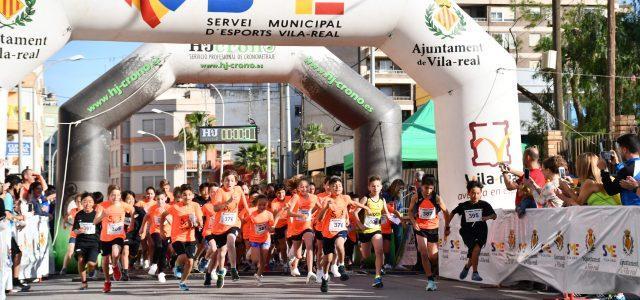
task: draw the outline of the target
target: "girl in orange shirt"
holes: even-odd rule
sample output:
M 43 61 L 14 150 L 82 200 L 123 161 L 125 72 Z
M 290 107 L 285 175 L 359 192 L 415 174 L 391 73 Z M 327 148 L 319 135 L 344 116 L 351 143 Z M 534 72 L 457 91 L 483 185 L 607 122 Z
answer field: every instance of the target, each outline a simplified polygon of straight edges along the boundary
M 306 280 L 307 284 L 312 280 L 318 279 L 313 271 L 313 257 L 314 253 L 313 248 L 314 234 L 312 222 L 312 213 L 318 209 L 318 197 L 308 192 L 309 183 L 307 179 L 302 178 L 297 181 L 297 193 L 294 194 L 289 204 L 289 208 L 288 215 L 291 222 L 288 229 L 291 235 L 292 245 L 292 251 L 296 258 L 291 265 L 291 276 L 300 276 L 297 265 L 299 260 L 302 259 L 302 240 L 304 240 L 306 251 L 306 258 L 308 274 Z
M 161 216 L 161 223 L 162 225 L 168 215 L 172 215 L 171 240 L 173 249 L 178 257 L 175 264 L 174 271 L 175 277 L 180 277 L 179 288 L 183 291 L 189 291 L 186 281 L 191 273 L 196 252 L 196 246 L 195 229 L 202 226 L 202 212 L 199 205 L 193 201 L 194 195 L 191 185 L 184 185 L 181 187 L 182 197 L 182 201 L 175 203 L 167 208 L 167 209 Z
M 279 185 L 275 187 L 275 196 L 270 205 L 270 210 L 274 216 L 279 217 L 275 225 L 275 230 L 271 237 L 272 241 L 272 249 L 275 247 L 280 255 L 280 261 L 284 266 L 287 259 L 287 245 L 285 236 L 287 229 L 287 211 L 288 211 L 286 198 L 286 191 L 284 185 Z
M 438 260 L 439 218 L 438 213 L 442 212 L 446 221 L 449 217 L 449 214 L 444 203 L 441 199 L 435 192 L 435 182 L 432 178 L 424 176 L 421 182 L 421 189 L 424 199 L 419 199 L 417 193 L 412 197 L 408 211 L 409 218 L 416 234 L 416 242 L 424 270 L 428 280 L 427 291 L 434 291 L 438 289 L 435 282 L 435 275 L 433 277 L 432 266 L 438 266 Z
M 267 210 L 268 202 L 268 198 L 264 195 L 259 194 L 256 198 L 257 203 L 256 207 L 248 209 L 248 213 L 247 222 L 250 229 L 248 239 L 250 242 L 252 260 L 258 262 L 257 272 L 254 276 L 257 282 L 258 286 L 262 286 L 262 275 L 264 271 L 270 247 L 270 232 L 273 231 L 275 222 L 273 214 Z
M 239 206 L 248 207 L 247 201 L 244 193 L 241 187 L 237 186 L 238 174 L 232 170 L 227 170 L 223 175 L 223 187 L 217 190 L 213 203 L 213 207 L 216 215 L 211 231 L 212 237 L 216 242 L 217 252 L 214 265 L 218 268 L 216 286 L 221 289 L 224 285 L 224 276 L 226 275 L 225 262 L 225 255 L 229 255 L 228 259 L 231 266 L 231 273 L 233 281 L 239 280 L 239 275 L 236 266 L 236 249 L 235 244 L 237 236 L 240 232 L 241 222 L 238 216 L 239 211 Z
M 159 191 L 156 197 L 157 200 L 155 205 L 149 208 L 149 212 L 146 214 L 139 234 L 144 239 L 145 237 L 152 241 L 153 248 L 152 257 L 152 264 L 149 269 L 148 274 L 152 276 L 158 275 L 158 281 L 162 283 L 166 282 L 165 273 L 163 272 L 166 264 L 165 255 L 168 249 L 169 243 L 167 236 L 170 236 L 170 229 L 171 225 L 169 221 L 170 216 L 167 217 L 167 220 L 164 224 L 160 223 L 162 214 L 164 213 L 167 207 L 167 197 L 164 191 Z M 150 236 L 146 236 L 148 232 Z
M 342 180 L 338 177 L 332 177 L 329 181 L 330 191 L 330 195 L 328 196 L 319 216 L 322 221 L 323 245 L 324 256 L 323 263 L 324 270 L 328 270 L 335 253 L 337 253 L 340 277 L 342 281 L 348 280 L 349 276 L 345 273 L 344 258 L 345 252 L 344 245 L 347 234 L 349 207 L 354 206 L 359 207 L 370 213 L 370 208 L 352 200 L 348 195 L 343 195 Z M 327 271 L 321 280 L 321 292 L 328 292 L 328 286 L 329 276 Z
M 117 186 L 110 186 L 109 200 L 101 203 L 97 206 L 94 224 L 101 224 L 102 227 L 100 237 L 102 257 L 102 266 L 104 274 L 109 274 L 109 262 L 113 267 L 113 272 L 114 280 L 119 281 L 122 275 L 117 263 L 119 259 L 126 235 L 124 224 L 126 214 L 135 212 L 133 206 L 125 203 L 121 200 L 121 189 Z M 111 282 L 109 276 L 105 276 L 105 280 L 103 292 L 107 293 L 111 291 Z

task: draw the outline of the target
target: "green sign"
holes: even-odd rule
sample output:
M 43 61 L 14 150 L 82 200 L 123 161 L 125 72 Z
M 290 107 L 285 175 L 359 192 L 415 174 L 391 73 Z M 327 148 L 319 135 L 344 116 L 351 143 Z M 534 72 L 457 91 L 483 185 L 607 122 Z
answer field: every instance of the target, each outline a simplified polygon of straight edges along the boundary
M 224 126 L 202 127 L 198 127 L 199 135 L 199 143 L 204 144 L 229 144 L 252 143 L 257 143 L 258 130 L 256 125 L 244 125 L 240 126 Z

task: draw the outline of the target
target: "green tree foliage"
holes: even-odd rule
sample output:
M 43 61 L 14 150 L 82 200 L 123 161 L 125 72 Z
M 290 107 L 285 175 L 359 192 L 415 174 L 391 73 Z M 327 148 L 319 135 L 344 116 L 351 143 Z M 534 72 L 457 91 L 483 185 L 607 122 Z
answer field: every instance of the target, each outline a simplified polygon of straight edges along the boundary
M 209 149 L 213 148 L 213 145 L 207 144 L 199 144 L 199 136 L 198 127 L 209 126 L 215 125 L 215 118 L 210 116 L 205 112 L 195 112 L 185 116 L 185 119 L 187 128 L 183 128 L 179 133 L 178 140 L 182 142 L 186 139 L 187 151 L 196 151 L 197 173 L 197 184 L 199 185 L 202 181 L 202 166 L 200 163 L 200 157 Z
M 234 162 L 234 165 L 239 168 L 242 168 L 248 171 L 252 172 L 252 184 L 259 184 L 261 181 L 261 173 L 266 173 L 267 169 L 267 156 L 268 152 L 267 147 L 263 144 L 258 143 L 250 145 L 249 147 L 241 147 L 237 153 L 235 154 L 236 158 Z M 276 165 L 275 159 L 275 155 L 272 155 L 272 166 Z

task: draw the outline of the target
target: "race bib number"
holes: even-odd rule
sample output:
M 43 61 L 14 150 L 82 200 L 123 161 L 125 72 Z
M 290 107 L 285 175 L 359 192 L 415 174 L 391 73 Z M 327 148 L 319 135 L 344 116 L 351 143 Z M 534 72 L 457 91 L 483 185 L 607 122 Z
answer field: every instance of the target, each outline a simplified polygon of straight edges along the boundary
M 310 221 L 311 219 L 311 213 L 309 209 L 300 209 L 299 208 L 298 213 L 304 216 L 296 218 L 298 222 L 299 221 L 304 221 L 302 222 Z
M 470 210 L 465 210 L 465 216 L 466 222 L 477 222 L 482 220 L 482 209 L 472 209 Z
M 255 228 L 254 229 L 256 233 L 256 234 L 261 235 L 265 233 L 267 228 L 267 225 L 263 223 L 264 224 L 255 224 Z
M 95 234 L 95 224 L 91 223 L 87 223 L 81 222 L 83 223 L 79 223 L 80 228 L 84 230 L 84 234 Z
M 435 219 L 436 215 L 435 208 L 419 208 L 419 218 L 421 219 L 430 220 Z
M 368 228 L 373 228 L 379 226 L 381 222 L 381 218 L 374 216 L 366 216 L 364 222 L 364 226 Z
M 124 223 L 126 226 L 130 226 L 131 224 L 131 217 L 125 217 L 124 219 Z
M 109 235 L 113 235 L 124 234 L 124 223 L 109 223 L 107 227 L 107 234 Z
M 221 224 L 228 226 L 235 225 L 236 223 L 237 217 L 237 213 L 233 212 L 225 212 L 227 213 L 222 213 L 220 221 Z
M 160 216 L 156 216 L 155 218 L 154 216 L 154 222 L 156 226 L 159 226 L 161 223 L 161 218 Z
M 346 223 L 345 219 L 331 219 L 329 225 L 329 231 L 333 232 L 346 231 L 347 229 Z

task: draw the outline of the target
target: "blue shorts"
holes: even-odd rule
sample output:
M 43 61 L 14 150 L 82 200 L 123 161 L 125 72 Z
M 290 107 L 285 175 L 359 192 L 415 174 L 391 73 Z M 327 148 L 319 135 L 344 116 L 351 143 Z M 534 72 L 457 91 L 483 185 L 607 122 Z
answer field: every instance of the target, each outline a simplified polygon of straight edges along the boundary
M 265 249 L 269 249 L 271 245 L 271 243 L 267 241 L 267 242 L 262 243 L 254 242 L 250 242 L 250 247 L 255 248 Z
M 76 238 L 74 237 L 70 237 L 68 243 L 71 244 L 75 244 L 76 242 Z

